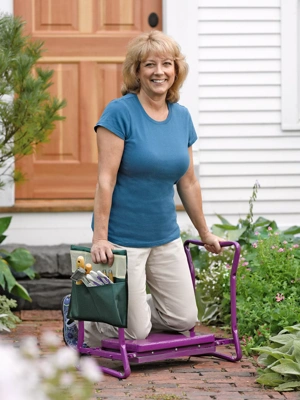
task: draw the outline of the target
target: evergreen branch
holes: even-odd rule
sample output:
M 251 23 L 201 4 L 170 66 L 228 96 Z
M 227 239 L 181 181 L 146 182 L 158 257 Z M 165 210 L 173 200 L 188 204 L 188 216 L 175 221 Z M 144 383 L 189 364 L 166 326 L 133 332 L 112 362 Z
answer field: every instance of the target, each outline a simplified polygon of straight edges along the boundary
M 23 156 L 32 152 L 37 145 L 48 141 L 49 136 L 55 127 L 54 121 L 66 119 L 60 115 L 60 111 L 66 104 L 65 100 L 60 100 L 50 95 L 49 88 L 52 84 L 53 70 L 48 70 L 35 66 L 44 51 L 42 41 L 34 41 L 28 36 L 24 35 L 24 22 L 18 17 L 0 14 L 0 138 L 0 166 L 5 165 L 5 169 L 0 175 L 6 174 L 14 161 L 10 162 L 8 168 L 4 163 L 8 160 L 12 159 L 17 161 Z M 12 101 L 2 101 L 1 97 L 14 94 Z M 15 171 L 15 179 L 17 171 Z

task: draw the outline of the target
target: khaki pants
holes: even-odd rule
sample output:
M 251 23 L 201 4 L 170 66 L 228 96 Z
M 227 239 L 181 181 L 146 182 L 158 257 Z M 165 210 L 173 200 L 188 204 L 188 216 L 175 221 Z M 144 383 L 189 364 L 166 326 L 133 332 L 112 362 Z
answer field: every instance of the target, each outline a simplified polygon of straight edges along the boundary
M 193 287 L 188 265 L 181 238 L 167 244 L 151 248 L 130 248 L 114 245 L 116 249 L 126 249 L 128 258 L 128 326 L 125 330 L 125 338 L 130 339 L 143 339 L 147 337 L 151 330 L 169 330 L 181 332 L 191 329 L 197 321 L 197 309 Z M 85 322 L 85 342 L 91 347 L 99 346 L 103 337 L 118 337 L 118 329 L 105 323 Z M 151 294 L 146 294 L 146 281 Z

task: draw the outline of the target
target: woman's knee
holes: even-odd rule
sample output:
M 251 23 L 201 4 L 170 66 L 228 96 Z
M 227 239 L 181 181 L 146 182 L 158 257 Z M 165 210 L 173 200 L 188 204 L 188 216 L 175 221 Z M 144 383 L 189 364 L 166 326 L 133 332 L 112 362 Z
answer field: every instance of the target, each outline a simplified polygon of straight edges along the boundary
M 151 330 L 151 325 L 145 326 L 140 325 L 140 326 L 130 328 L 126 329 L 126 336 L 129 337 L 134 340 L 141 339 L 139 340 L 147 338 Z
M 194 327 L 197 321 L 197 310 L 188 310 L 187 312 L 182 314 L 183 315 L 177 315 L 175 316 L 170 320 L 168 325 L 173 329 L 180 332 L 181 331 L 185 331 L 190 329 Z

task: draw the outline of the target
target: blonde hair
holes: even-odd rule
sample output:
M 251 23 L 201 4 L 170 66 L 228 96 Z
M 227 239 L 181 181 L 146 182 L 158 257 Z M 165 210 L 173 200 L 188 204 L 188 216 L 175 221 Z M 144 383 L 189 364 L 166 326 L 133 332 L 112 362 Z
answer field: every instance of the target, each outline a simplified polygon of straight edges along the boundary
M 123 66 L 123 83 L 121 91 L 122 95 L 129 93 L 139 93 L 140 89 L 140 83 L 137 77 L 137 73 L 140 67 L 140 63 L 146 59 L 150 53 L 169 56 L 174 59 L 176 77 L 172 86 L 168 91 L 166 98 L 167 101 L 174 103 L 180 99 L 179 90 L 183 84 L 188 72 L 188 65 L 185 60 L 185 56 L 181 52 L 179 45 L 170 37 L 159 31 L 152 31 L 149 33 L 143 33 L 132 40 L 129 44 L 127 54 Z

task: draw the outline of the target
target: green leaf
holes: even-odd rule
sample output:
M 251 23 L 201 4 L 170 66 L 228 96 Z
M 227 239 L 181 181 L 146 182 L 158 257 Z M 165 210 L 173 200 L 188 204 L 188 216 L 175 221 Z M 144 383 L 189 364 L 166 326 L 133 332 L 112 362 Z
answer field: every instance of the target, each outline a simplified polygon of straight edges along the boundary
M 2 243 L 5 239 L 7 236 L 5 235 L 0 235 L 0 243 Z
M 294 332 L 294 333 L 298 331 L 300 331 L 300 324 L 295 324 L 297 325 L 289 326 L 285 327 L 284 329 L 279 332 L 279 334 L 282 334 L 288 332 Z
M 295 235 L 299 233 L 300 233 L 300 226 L 293 226 L 287 229 L 288 230 L 283 231 L 284 234 L 288 234 Z
M 12 217 L 4 217 L 0 218 L 0 235 L 1 235 L 6 231 L 9 226 L 11 222 Z
M 273 367 L 272 366 L 272 370 L 279 373 L 283 375 L 287 374 L 296 375 L 300 376 L 300 365 L 297 363 L 291 360 L 281 359 L 280 362 L 280 364 Z
M 219 214 L 216 214 L 219 219 L 220 219 L 223 224 L 227 225 L 231 225 L 230 222 L 223 217 Z
M 258 364 L 263 366 L 271 368 L 270 367 L 272 366 L 276 364 L 274 363 L 279 363 L 278 359 L 266 353 L 261 353 L 257 359 L 257 362 Z M 252 350 L 254 350 L 253 348 Z
M 291 339 L 288 343 L 283 346 L 279 347 L 275 349 L 271 347 L 262 347 L 258 348 L 261 350 L 258 350 L 264 354 L 267 354 L 278 360 L 282 358 L 288 359 L 292 361 L 293 357 L 291 354 L 288 354 L 289 351 L 294 348 L 294 341 L 292 340 Z
M 300 340 L 295 340 L 294 343 L 294 347 L 292 355 L 297 363 L 300 365 Z
M 18 272 L 21 272 L 27 269 L 33 265 L 35 260 L 34 258 L 28 250 L 22 248 L 18 248 L 14 250 L 11 253 L 4 257 L 11 267 Z
M 229 225 L 225 224 L 214 224 L 214 226 L 215 226 L 222 229 L 227 230 L 238 230 L 238 227 L 230 224 Z
M 234 231 L 232 230 L 228 232 L 228 240 L 233 241 L 237 241 L 246 230 L 248 228 L 244 227 L 242 228 L 240 228 Z
M 219 308 L 220 307 L 216 304 L 211 305 L 207 306 L 201 319 L 201 322 L 210 321 L 215 320 L 217 316 Z
M 10 269 L 5 260 L 1 259 L 0 260 L 0 285 L 9 292 L 11 292 L 12 289 L 16 283 L 16 281 L 10 270 Z
M 277 231 L 278 230 L 278 226 L 276 222 L 274 221 L 272 221 L 269 226 L 272 227 L 273 231 Z
M 254 351 L 257 351 L 261 353 L 269 355 L 277 359 L 279 359 L 283 358 L 286 354 L 286 353 L 279 350 L 282 348 L 276 349 L 272 348 L 267 346 L 263 347 L 257 348 L 253 348 Z M 286 347 L 286 349 L 288 349 L 292 346 L 293 342 L 294 341 L 289 341 L 292 343 L 289 343 L 289 347 Z M 290 358 L 291 356 L 287 357 Z
M 288 381 L 290 382 L 283 383 L 279 385 L 279 386 L 274 389 L 277 391 L 290 391 L 295 389 L 298 388 L 300 389 L 300 381 Z
M 17 282 L 16 283 L 12 290 L 11 289 L 11 293 L 15 295 L 16 296 L 20 297 L 30 302 L 32 302 L 32 300 L 30 296 L 29 295 L 28 291 L 21 285 Z
M 35 279 L 37 276 L 37 275 L 33 268 L 31 267 L 29 268 L 28 268 L 22 271 L 25 274 L 31 279 Z
M 280 335 L 279 333 L 279 335 L 271 337 L 270 340 L 276 343 L 285 344 L 287 344 L 289 341 L 297 339 L 297 336 L 294 334 L 286 334 Z
M 273 372 L 266 372 L 268 373 L 263 373 L 260 377 L 256 379 L 256 382 L 260 383 L 262 385 L 273 387 L 274 387 L 285 382 L 285 381 L 279 373 Z
M 260 217 L 253 223 L 253 227 L 260 227 L 269 225 L 272 221 L 264 218 L 265 217 Z
M 223 229 L 219 228 L 214 225 L 212 227 L 212 233 L 217 236 L 222 237 L 224 236 L 226 231 Z

